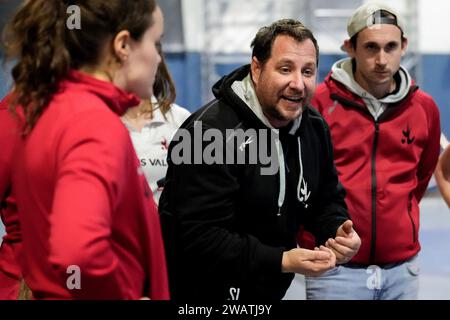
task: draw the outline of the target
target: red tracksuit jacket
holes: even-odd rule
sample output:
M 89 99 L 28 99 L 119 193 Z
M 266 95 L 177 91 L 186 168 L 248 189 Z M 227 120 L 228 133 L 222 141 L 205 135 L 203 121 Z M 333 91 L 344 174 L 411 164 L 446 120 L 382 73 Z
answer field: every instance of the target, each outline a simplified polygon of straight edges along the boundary
M 23 241 L 23 249 L 19 259 L 24 278 L 37 299 L 69 298 L 92 299 L 138 299 L 144 295 L 152 299 L 169 299 L 165 257 L 157 209 L 148 185 L 142 172 L 127 130 L 119 118 L 128 108 L 139 103 L 137 98 L 119 89 L 110 83 L 98 80 L 74 70 L 62 84 L 31 132 L 19 145 L 13 172 L 13 191 L 17 198 Z
M 389 105 L 381 117 L 376 121 L 368 111 L 362 99 L 328 75 L 324 83 L 319 85 L 312 102 L 326 120 L 330 128 L 333 143 L 335 164 L 341 181 L 347 192 L 346 201 L 351 218 L 362 242 L 360 249 L 352 262 L 364 264 L 384 264 L 404 261 L 414 256 L 421 249 L 418 238 L 419 226 L 419 202 L 424 194 L 437 162 L 440 149 L 440 121 L 438 108 L 431 97 L 413 85 L 408 95 L 398 104 Z

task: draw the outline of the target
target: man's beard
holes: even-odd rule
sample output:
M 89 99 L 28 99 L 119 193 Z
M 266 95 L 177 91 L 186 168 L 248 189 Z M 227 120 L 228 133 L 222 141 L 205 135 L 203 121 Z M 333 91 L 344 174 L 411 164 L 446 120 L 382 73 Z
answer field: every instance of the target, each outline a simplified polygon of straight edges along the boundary
M 276 107 L 277 106 L 272 106 L 272 107 L 267 109 L 266 112 L 268 115 L 274 119 L 281 121 L 285 121 L 289 120 L 291 121 L 296 119 L 285 118 L 287 117 L 285 116 L 283 116 L 282 112 L 279 111 Z M 306 104 L 303 104 L 300 108 L 301 111 L 300 112 L 298 116 L 298 117 L 302 114 L 306 107 Z

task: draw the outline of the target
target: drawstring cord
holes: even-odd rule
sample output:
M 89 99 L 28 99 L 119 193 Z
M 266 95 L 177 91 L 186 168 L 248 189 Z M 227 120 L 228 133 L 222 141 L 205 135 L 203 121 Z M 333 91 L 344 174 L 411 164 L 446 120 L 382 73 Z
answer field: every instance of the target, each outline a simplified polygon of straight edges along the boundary
M 298 137 L 299 160 L 300 169 L 299 180 L 297 190 L 297 195 L 298 199 L 303 205 L 306 210 L 308 208 L 308 204 L 306 202 L 309 198 L 311 191 L 308 191 L 308 189 L 306 181 L 304 180 L 303 173 L 302 153 L 300 137 Z

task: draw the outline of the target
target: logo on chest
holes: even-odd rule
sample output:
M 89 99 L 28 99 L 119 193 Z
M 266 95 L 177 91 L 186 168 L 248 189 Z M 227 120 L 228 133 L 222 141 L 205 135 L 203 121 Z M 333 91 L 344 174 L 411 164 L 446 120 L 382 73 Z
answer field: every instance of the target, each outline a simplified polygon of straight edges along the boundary
M 167 152 L 168 148 L 168 142 L 166 138 L 162 138 L 164 139 L 161 141 L 161 146 L 162 150 L 166 150 Z
M 411 129 L 408 124 L 407 127 L 404 131 L 403 129 L 402 132 L 403 137 L 401 141 L 403 145 L 405 143 L 409 145 L 413 143 L 415 139 L 415 137 L 413 136 L 411 136 Z

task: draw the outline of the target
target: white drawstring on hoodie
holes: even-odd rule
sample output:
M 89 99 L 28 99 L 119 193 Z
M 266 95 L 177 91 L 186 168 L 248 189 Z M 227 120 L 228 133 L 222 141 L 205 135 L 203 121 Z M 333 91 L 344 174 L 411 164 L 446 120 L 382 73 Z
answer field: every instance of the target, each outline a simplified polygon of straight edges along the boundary
M 286 178 L 284 154 L 282 145 L 279 138 L 279 130 L 273 127 L 265 116 L 258 100 L 256 96 L 250 74 L 241 81 L 235 81 L 231 86 L 232 90 L 239 96 L 260 120 L 276 134 L 275 142 L 279 166 L 279 190 L 277 206 L 278 206 L 277 216 L 281 216 L 281 211 L 285 201 L 286 189 Z M 300 172 L 297 190 L 297 199 L 303 204 L 304 208 L 308 208 L 307 202 L 311 192 L 308 192 L 308 187 L 303 175 L 303 169 L 302 156 L 300 137 L 298 137 L 298 147 Z M 295 120 L 293 125 L 289 133 L 290 135 L 294 135 L 301 125 L 302 115 L 299 118 Z
M 280 141 L 278 137 L 275 140 L 277 153 L 278 157 L 279 167 L 279 184 L 280 188 L 278 198 L 278 211 L 277 216 L 281 216 L 281 210 L 284 203 L 285 197 L 285 187 L 286 183 L 285 170 L 285 166 L 283 149 Z
M 286 174 L 285 169 L 284 154 L 280 140 L 277 137 L 275 141 L 278 156 L 279 166 L 279 181 L 280 187 L 278 199 L 278 211 L 277 216 L 281 216 L 281 210 L 285 200 L 286 184 Z M 305 209 L 309 208 L 307 202 L 311 193 L 308 189 L 307 183 L 304 178 L 303 173 L 302 153 L 300 136 L 298 139 L 298 149 L 299 169 L 299 177 L 297 189 L 297 197 L 298 201 L 302 203 Z M 294 135 L 295 131 L 291 130 L 290 134 Z
M 303 175 L 302 151 L 301 146 L 301 141 L 299 136 L 298 138 L 299 159 L 300 168 L 299 179 L 297 190 L 297 194 L 298 200 L 302 203 L 303 203 L 305 209 L 309 208 L 308 207 L 308 204 L 306 202 L 309 198 L 311 191 L 308 191 L 307 183 L 304 178 Z M 302 189 L 302 183 L 304 187 Z

